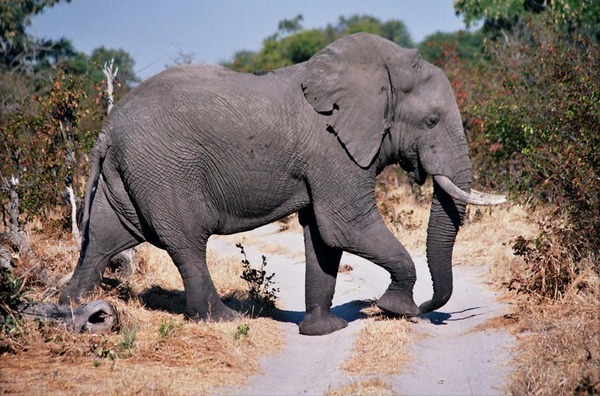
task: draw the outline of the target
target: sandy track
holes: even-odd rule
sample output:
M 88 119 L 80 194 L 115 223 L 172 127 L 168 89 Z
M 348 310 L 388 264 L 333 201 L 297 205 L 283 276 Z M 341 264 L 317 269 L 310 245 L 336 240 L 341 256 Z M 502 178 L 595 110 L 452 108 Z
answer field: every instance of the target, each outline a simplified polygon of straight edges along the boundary
M 321 395 L 329 390 L 364 378 L 354 378 L 338 367 L 349 356 L 354 340 L 362 325 L 360 310 L 365 307 L 365 301 L 377 299 L 389 285 L 389 277 L 385 271 L 358 257 L 344 254 L 341 263 L 351 265 L 354 270 L 339 274 L 333 306 L 334 313 L 350 322 L 348 328 L 326 336 L 310 337 L 299 335 L 297 325 L 304 317 L 304 275 L 303 240 L 301 231 L 279 232 L 277 225 L 267 225 L 249 233 L 225 237 L 212 237 L 208 247 L 220 255 L 240 255 L 234 244 L 249 238 L 249 242 L 244 244 L 250 263 L 261 263 L 260 252 L 251 246 L 253 241 L 260 241 L 261 245 L 279 247 L 277 254 L 267 254 L 267 271 L 276 273 L 274 280 L 280 289 L 277 306 L 282 310 L 281 324 L 286 340 L 286 347 L 280 352 L 261 361 L 263 373 L 250 380 L 248 387 L 236 389 L 223 389 L 221 393 L 247 395 Z M 502 315 L 504 307 L 496 301 L 495 294 L 483 285 L 485 267 L 454 266 L 455 279 L 454 294 L 449 303 L 439 311 L 429 314 L 414 324 L 414 332 L 425 335 L 416 340 L 413 347 L 414 362 L 397 376 L 374 375 L 366 378 L 380 377 L 393 385 L 394 391 L 404 395 L 488 395 L 503 394 L 501 389 L 509 370 L 507 363 L 509 357 L 508 350 L 515 342 L 508 334 L 490 330 L 472 331 L 491 317 Z M 415 299 L 418 304 L 430 298 L 432 289 L 425 258 L 414 257 L 418 278 L 415 288 Z

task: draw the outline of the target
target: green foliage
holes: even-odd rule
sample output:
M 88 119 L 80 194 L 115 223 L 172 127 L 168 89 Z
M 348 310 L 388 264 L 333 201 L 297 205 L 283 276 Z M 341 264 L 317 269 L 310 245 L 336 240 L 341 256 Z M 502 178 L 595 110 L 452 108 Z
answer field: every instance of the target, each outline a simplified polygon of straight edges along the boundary
M 115 349 L 113 344 L 109 342 L 108 338 L 102 337 L 100 340 L 92 342 L 90 346 L 90 351 L 93 357 L 100 359 L 109 359 L 114 361 L 117 357 L 117 353 Z M 100 362 L 94 360 L 94 367 L 100 366 Z
M 535 242 L 530 241 L 526 248 L 515 251 L 525 259 L 532 277 L 523 289 L 554 298 L 561 295 L 564 289 L 574 278 L 568 271 L 579 271 L 580 264 L 591 260 L 599 272 L 598 255 L 600 247 L 600 151 L 600 80 L 598 76 L 600 53 L 598 41 L 589 35 L 590 28 L 572 23 L 568 29 L 557 21 L 558 15 L 543 11 L 536 14 L 523 8 L 519 14 L 519 28 L 503 31 L 504 40 L 487 41 L 485 62 L 464 67 L 468 70 L 454 75 L 454 86 L 468 87 L 467 91 L 457 90 L 469 139 L 477 182 L 495 188 L 508 189 L 531 198 L 533 203 L 551 207 L 553 220 L 544 224 L 544 231 Z M 583 18 L 591 5 L 586 3 L 572 12 Z M 559 5 L 564 6 L 568 2 L 552 2 L 554 12 Z M 491 9 L 485 10 L 485 16 L 495 15 Z
M 376 18 L 365 16 L 353 16 L 349 18 L 341 18 L 336 26 L 329 25 L 322 29 L 302 30 L 301 23 L 303 15 L 299 15 L 292 20 L 284 20 L 279 23 L 279 31 L 264 40 L 262 48 L 259 52 L 245 51 L 240 51 L 235 54 L 233 61 L 224 65 L 234 70 L 242 72 L 262 72 L 288 66 L 306 61 L 317 52 L 338 38 L 342 36 L 359 32 L 367 32 L 379 35 L 406 47 L 412 47 L 413 43 L 405 26 L 401 21 L 391 20 L 383 23 Z
M 0 268 L 0 355 L 4 353 L 15 353 L 18 348 L 15 348 L 15 342 L 18 343 L 18 339 L 26 334 L 28 330 L 24 327 L 22 322 L 16 312 L 18 307 L 23 301 L 23 279 L 14 276 L 11 270 Z
M 463 15 L 463 20 L 468 27 L 473 25 L 482 20 L 498 21 L 504 19 L 508 20 L 513 19 L 525 12 L 524 0 L 455 0 L 454 5 L 457 14 Z
M 46 41 L 41 43 L 30 37 L 25 32 L 26 27 L 30 24 L 32 16 L 40 13 L 45 7 L 50 7 L 59 2 L 59 0 L 0 0 L 0 71 L 18 68 L 23 70 L 36 54 L 38 48 L 46 49 L 53 46 L 51 41 Z
M 449 57 L 456 56 L 458 60 L 465 62 L 474 63 L 481 60 L 483 52 L 483 40 L 481 34 L 465 31 L 453 33 L 449 33 L 437 32 L 428 36 L 418 46 L 421 56 L 426 60 L 437 65 L 443 65 L 447 62 Z
M 248 337 L 250 329 L 249 325 L 245 323 L 244 323 L 237 326 L 236 331 L 234 335 L 235 340 L 239 340 L 243 338 Z
M 84 152 L 90 148 L 95 135 L 88 127 L 97 127 L 103 115 L 100 103 L 89 100 L 85 91 L 87 78 L 61 72 L 54 75 L 52 83 L 44 85 L 43 95 L 29 97 L 21 102 L 17 109 L 11 113 L 6 124 L 1 125 L 4 133 L 0 136 L 0 155 L 7 159 L 0 164 L 0 174 L 7 178 L 15 177 L 20 182 L 16 187 L 21 201 L 20 212 L 25 215 L 26 220 L 59 202 L 60 193 L 68 180 L 78 186 L 80 171 L 85 168 L 82 163 Z M 0 191 L 1 202 L 8 202 L 9 189 L 3 187 Z
M 267 264 L 266 257 L 262 255 L 262 262 L 259 269 L 252 268 L 244 249 L 241 244 L 236 244 L 244 258 L 242 261 L 243 265 L 243 271 L 241 277 L 243 279 L 247 282 L 249 298 L 254 302 L 267 307 L 268 308 L 273 308 L 277 298 L 276 293 L 279 292 L 279 288 L 275 288 L 272 280 L 276 273 L 267 276 L 265 269 Z
M 6 207 L 19 207 L 21 223 L 30 221 L 34 215 L 43 214 L 58 204 L 65 186 L 72 185 L 77 195 L 83 190 L 84 180 L 80 175 L 87 173 L 87 161 L 86 157 L 97 134 L 104 114 L 102 88 L 105 78 L 101 70 L 104 62 L 114 58 L 120 67 L 119 80 L 115 96 L 119 97 L 137 79 L 133 72 L 133 58 L 123 50 L 112 50 L 100 47 L 89 56 L 75 50 L 70 40 L 64 38 L 56 41 L 38 40 L 27 35 L 25 30 L 32 16 L 55 4 L 59 0 L 22 0 L 12 1 L 0 0 L 0 132 L 0 189 L 0 201 Z
M 499 70 L 501 80 L 489 100 L 468 109 L 472 130 L 478 135 L 475 139 L 478 157 L 495 171 L 488 175 L 501 185 L 506 183 L 515 190 L 534 193 L 541 201 L 554 203 L 559 216 L 568 216 L 574 228 L 570 242 L 576 258 L 600 249 L 600 198 L 600 80 L 598 76 L 600 49 L 597 43 L 584 41 L 581 37 L 574 42 L 548 35 L 545 25 L 535 27 L 544 39 L 532 45 L 530 38 L 525 46 L 499 48 L 503 61 Z M 474 119 L 484 120 L 475 126 Z M 539 33 L 532 29 L 529 37 Z
M 114 59 L 114 63 L 118 68 L 117 79 L 120 85 L 129 88 L 134 84 L 140 82 L 139 78 L 135 74 L 134 69 L 135 61 L 129 53 L 121 49 L 110 49 L 102 46 L 93 50 L 88 60 L 86 72 L 89 73 L 91 82 L 96 85 L 100 84 L 104 84 L 105 77 L 102 71 L 102 67 L 104 63 Z
M 321 32 L 317 30 L 307 30 L 293 35 L 283 40 L 282 43 L 283 57 L 289 59 L 291 65 L 292 64 L 300 63 L 306 61 L 329 43 Z
M 18 305 L 22 302 L 21 299 L 23 280 L 13 275 L 12 271 L 4 268 L 0 268 L 0 312 L 2 315 L 3 324 L 10 316 L 11 312 L 15 311 Z
M 137 333 L 137 329 L 134 327 L 125 327 L 122 331 L 122 339 L 118 342 L 117 346 L 121 353 L 128 353 L 134 347 L 136 339 Z
M 457 13 L 463 16 L 463 20 L 467 26 L 471 26 L 483 20 L 483 31 L 493 38 L 501 36 L 507 38 L 506 34 L 523 29 L 531 16 L 542 13 L 548 15 L 554 25 L 563 32 L 571 32 L 576 31 L 589 37 L 594 37 L 597 42 L 600 38 L 600 2 L 596 0 L 555 0 L 551 1 L 529 0 L 456 0 L 454 6 Z
M 290 34 L 295 33 L 302 30 L 302 26 L 300 22 L 303 21 L 303 17 L 300 13 L 296 17 L 290 20 L 285 19 L 279 22 L 278 27 L 278 31 L 285 34 Z
M 180 325 L 172 320 L 168 320 L 168 321 L 161 320 L 159 327 L 159 333 L 162 338 L 169 338 L 179 326 Z
M 115 342 L 114 338 L 107 337 L 106 335 L 101 335 L 93 338 L 89 345 L 91 355 L 96 359 L 93 363 L 93 367 L 98 367 L 102 364 L 102 360 L 108 359 L 114 364 L 118 358 L 126 358 L 132 355 L 132 349 L 134 348 L 137 334 L 136 327 L 126 327 L 122 329 L 121 338 Z
M 340 17 L 338 25 L 332 29 L 339 33 L 336 39 L 342 36 L 361 32 L 365 32 L 375 34 L 390 40 L 403 47 L 413 47 L 414 45 L 409 33 L 403 22 L 396 20 L 392 20 L 382 23 L 379 19 L 369 16 L 361 16 L 355 15 L 348 18 Z

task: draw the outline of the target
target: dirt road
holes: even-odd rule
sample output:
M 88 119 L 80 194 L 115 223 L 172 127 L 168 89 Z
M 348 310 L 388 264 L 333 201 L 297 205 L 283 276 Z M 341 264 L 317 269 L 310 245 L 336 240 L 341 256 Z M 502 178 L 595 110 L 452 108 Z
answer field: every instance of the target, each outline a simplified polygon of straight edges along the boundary
M 263 374 L 253 378 L 245 388 L 223 390 L 223 393 L 246 395 L 320 395 L 350 383 L 365 379 L 352 377 L 338 367 L 350 354 L 354 340 L 362 325 L 360 310 L 365 307 L 365 301 L 377 299 L 385 290 L 389 283 L 389 277 L 385 271 L 366 261 L 351 255 L 343 255 L 342 264 L 350 265 L 354 270 L 339 274 L 333 306 L 334 313 L 350 322 L 348 328 L 326 336 L 310 337 L 299 335 L 297 325 L 304 316 L 304 273 L 303 242 L 301 230 L 280 232 L 277 225 L 269 225 L 242 235 L 210 238 L 209 248 L 221 255 L 240 255 L 234 243 L 247 241 L 244 245 L 251 263 L 260 263 L 266 247 L 278 253 L 266 253 L 268 261 L 267 271 L 276 273 L 274 279 L 280 289 L 277 306 L 283 311 L 282 327 L 287 345 L 281 352 L 262 361 Z M 514 345 L 514 339 L 507 334 L 491 330 L 477 331 L 476 327 L 490 318 L 501 315 L 504 307 L 496 301 L 494 293 L 485 287 L 485 266 L 454 266 L 454 296 L 445 307 L 420 319 L 414 326 L 415 333 L 426 335 L 417 338 L 411 351 L 398 351 L 398 353 L 412 353 L 415 361 L 398 375 L 378 375 L 393 386 L 393 391 L 403 395 L 491 395 L 502 394 L 502 387 L 508 373 L 509 348 Z M 414 257 L 418 278 L 415 288 L 415 299 L 418 304 L 430 298 L 433 292 L 425 258 Z

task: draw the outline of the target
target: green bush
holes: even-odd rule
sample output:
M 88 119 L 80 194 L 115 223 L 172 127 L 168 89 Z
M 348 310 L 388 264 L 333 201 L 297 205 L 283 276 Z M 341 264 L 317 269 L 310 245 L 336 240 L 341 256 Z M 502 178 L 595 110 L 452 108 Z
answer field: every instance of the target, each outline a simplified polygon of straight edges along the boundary
M 494 56 L 486 72 L 492 75 L 484 84 L 489 90 L 472 100 L 465 110 L 465 117 L 479 180 L 483 184 L 510 189 L 532 199 L 534 204 L 549 204 L 553 211 L 552 218 L 565 220 L 566 226 L 554 227 L 550 230 L 575 262 L 592 257 L 598 272 L 597 258 L 600 246 L 600 79 L 598 75 L 600 55 L 598 42 L 558 31 L 542 16 L 529 19 L 527 30 L 509 38 L 509 44 L 496 42 L 492 48 Z M 551 254 L 555 249 L 541 249 L 538 254 Z

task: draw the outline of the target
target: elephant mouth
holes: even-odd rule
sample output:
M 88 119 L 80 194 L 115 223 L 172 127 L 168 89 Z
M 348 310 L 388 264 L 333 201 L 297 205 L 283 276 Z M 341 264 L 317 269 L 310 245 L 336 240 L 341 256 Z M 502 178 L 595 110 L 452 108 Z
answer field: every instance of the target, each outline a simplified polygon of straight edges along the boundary
M 465 192 L 454 184 L 448 177 L 441 175 L 433 175 L 434 180 L 445 192 L 456 200 L 464 202 L 468 204 L 485 206 L 496 205 L 506 202 L 506 197 L 502 195 L 496 195 L 484 193 L 470 188 L 470 192 Z
M 401 167 L 401 168 L 405 170 L 409 176 L 417 185 L 422 186 L 425 182 L 427 178 L 428 174 L 427 173 L 417 158 L 414 162 L 402 161 L 398 163 Z

